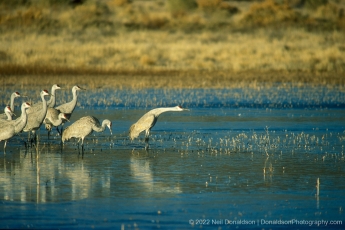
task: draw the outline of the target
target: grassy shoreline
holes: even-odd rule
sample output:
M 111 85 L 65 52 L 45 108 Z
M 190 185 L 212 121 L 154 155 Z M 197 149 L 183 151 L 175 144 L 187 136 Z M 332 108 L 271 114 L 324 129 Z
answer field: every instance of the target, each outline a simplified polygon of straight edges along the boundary
M 259 71 L 234 72 L 228 71 L 179 71 L 175 70 L 169 71 L 153 71 L 149 70 L 133 71 L 111 71 L 93 70 L 89 72 L 79 72 L 79 70 L 68 69 L 58 70 L 60 69 L 45 70 L 33 69 L 33 72 L 23 66 L 22 72 L 15 74 L 0 74 L 0 87 L 3 88 L 20 84 L 21 87 L 36 86 L 49 88 L 55 83 L 63 85 L 66 87 L 71 87 L 76 84 L 84 86 L 90 89 L 103 88 L 126 89 L 161 88 L 227 88 L 250 87 L 254 88 L 264 86 L 270 87 L 278 83 L 282 86 L 292 84 L 290 85 L 301 87 L 308 85 L 331 87 L 336 87 L 345 88 L 345 74 L 339 74 L 326 72 L 322 73 L 270 71 L 265 72 Z
M 74 6 L 68 4 L 72 1 L 39 0 L 0 1 L 0 49 L 0 79 L 3 86 L 14 84 L 31 85 L 51 85 L 55 79 L 60 80 L 66 84 L 85 84 L 95 87 L 137 88 L 152 87 L 198 88 L 202 87 L 217 88 L 254 86 L 258 84 L 272 84 L 277 82 L 299 84 L 344 85 L 345 71 L 345 28 L 344 3 L 332 0 L 316 1 L 280 1 L 268 0 L 264 1 L 196 0 L 153 0 L 149 1 L 107 0 L 98 1 L 88 0 Z M 30 80 L 34 75 L 36 80 Z

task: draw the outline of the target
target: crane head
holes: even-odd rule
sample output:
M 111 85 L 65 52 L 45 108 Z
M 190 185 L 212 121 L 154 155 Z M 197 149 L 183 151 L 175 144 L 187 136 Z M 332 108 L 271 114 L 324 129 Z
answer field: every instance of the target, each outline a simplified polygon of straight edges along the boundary
M 61 89 L 60 85 L 56 84 L 55 85 L 54 83 L 53 88 L 57 89 Z
M 109 129 L 112 136 L 112 131 L 111 126 L 112 128 L 112 122 L 110 120 L 106 119 L 101 123 L 105 123 L 105 124 Z
M 63 114 L 61 116 L 61 118 L 66 120 L 66 121 L 70 122 L 69 119 L 68 119 L 66 114 L 62 113 L 59 114 Z
M 6 106 L 5 109 L 5 114 L 6 112 L 9 113 L 12 117 L 13 115 L 16 116 L 11 109 L 10 106 Z
M 77 85 L 73 87 L 77 90 L 87 90 Z
M 41 94 L 43 94 L 45 96 L 50 96 L 50 93 L 46 90 L 42 90 Z
M 26 102 L 24 102 L 22 106 L 24 106 L 24 108 L 30 108 L 31 107 L 30 103 Z
M 176 106 L 177 110 L 180 111 L 189 111 L 189 109 L 183 108 L 180 106 Z

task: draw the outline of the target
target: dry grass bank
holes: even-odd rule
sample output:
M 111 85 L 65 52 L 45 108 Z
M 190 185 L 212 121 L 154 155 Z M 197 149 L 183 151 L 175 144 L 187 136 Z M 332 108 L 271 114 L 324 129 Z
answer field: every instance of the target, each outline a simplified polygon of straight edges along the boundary
M 109 37 L 101 36 L 95 32 L 76 37 L 70 34 L 55 36 L 43 34 L 28 34 L 12 33 L 0 35 L 0 64 L 1 72 L 11 72 L 4 67 L 12 65 L 23 66 L 54 66 L 55 68 L 98 69 L 105 71 L 126 70 L 132 71 L 141 70 L 213 70 L 246 71 L 293 71 L 316 72 L 330 72 L 341 73 L 345 72 L 345 34 L 341 32 L 334 32 L 326 34 L 320 34 L 308 33 L 300 29 L 276 30 L 261 29 L 251 33 L 202 32 L 190 34 L 179 32 L 174 33 L 163 31 L 136 31 L 124 33 Z
M 18 91 L 20 88 L 31 87 L 50 88 L 52 84 L 57 83 L 61 85 L 65 88 L 70 88 L 76 84 L 80 85 L 89 89 L 104 88 L 124 89 L 161 88 L 189 88 L 193 89 L 198 88 L 253 88 L 270 87 L 279 82 L 282 87 L 286 85 L 290 87 L 291 85 L 301 87 L 307 85 L 321 85 L 327 87 L 335 87 L 345 91 L 345 78 L 344 74 L 319 73 L 287 72 L 276 71 L 268 72 L 243 72 L 237 73 L 225 71 L 149 71 L 145 72 L 129 72 L 95 73 L 91 75 L 79 74 L 57 74 L 13 75 L 1 78 L 0 85 L 1 90 L 11 86 L 18 86 Z
M 124 79 L 131 75 L 131 84 L 136 86 L 153 84 L 159 86 L 179 84 L 193 87 L 229 85 L 228 80 L 240 82 L 246 79 L 250 82 L 261 80 L 267 81 L 330 82 L 342 85 L 345 71 L 345 28 L 344 4 L 340 1 L 275 1 L 271 0 L 261 1 L 184 0 L 150 1 L 104 0 L 100 1 L 88 0 L 82 4 L 71 6 L 67 1 L 13 0 L 11 5 L 6 1 L 0 0 L 1 9 L 0 14 L 0 75 L 3 84 L 7 84 L 8 76 L 30 83 L 26 76 L 18 77 L 17 75 L 57 76 L 66 74 L 107 76 L 107 80 L 115 79 L 127 88 L 128 82 Z M 90 78 L 85 78 L 95 86 L 100 84 Z M 140 79 L 143 74 L 142 79 L 152 78 L 145 83 Z M 117 82 L 112 84 L 121 87 Z M 240 76 L 236 81 L 234 76 Z

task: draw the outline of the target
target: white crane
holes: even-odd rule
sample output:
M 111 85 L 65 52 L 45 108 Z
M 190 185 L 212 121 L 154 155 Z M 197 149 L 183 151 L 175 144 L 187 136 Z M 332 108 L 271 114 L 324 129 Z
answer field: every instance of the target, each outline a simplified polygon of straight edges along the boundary
M 28 112 L 28 119 L 26 125 L 23 130 L 25 132 L 32 132 L 34 135 L 34 140 L 36 140 L 36 130 L 38 130 L 43 122 L 47 112 L 47 102 L 44 97 L 50 95 L 47 90 L 42 90 L 40 94 L 42 101 L 42 107 L 37 107 L 28 109 L 27 114 Z
M 76 106 L 78 97 L 77 92 L 79 90 L 86 90 L 76 85 L 72 87 L 72 92 L 73 98 L 71 101 L 56 107 L 54 108 L 56 109 L 60 112 L 65 114 L 69 120 Z M 61 126 L 61 131 L 58 130 L 58 126 L 57 128 L 57 131 L 62 135 L 63 128 Z M 63 126 L 64 122 L 63 121 L 61 125 Z
M 15 115 L 12 111 L 10 107 L 11 106 L 6 106 L 4 110 L 5 113 L 7 117 L 7 119 L 0 119 L 0 124 L 3 123 L 7 122 L 12 120 L 12 115 Z
M 18 97 L 21 97 L 20 93 L 16 92 L 15 92 L 11 94 L 10 104 L 10 108 L 11 108 L 13 115 L 14 113 L 14 109 L 15 111 L 14 106 L 14 99 Z M 5 114 L 0 114 L 0 119 L 7 119 L 7 115 L 4 113 Z
M 23 103 L 21 107 L 21 116 L 15 120 L 12 120 L 5 123 L 0 124 L 0 141 L 5 140 L 4 149 L 5 152 L 7 141 L 7 140 L 11 138 L 15 135 L 21 132 L 25 126 L 27 122 L 27 116 L 26 109 L 30 107 L 30 104 L 28 103 Z
M 145 144 L 146 142 L 145 150 L 147 150 L 149 146 L 149 134 L 151 129 L 155 124 L 157 121 L 160 114 L 171 111 L 172 112 L 178 112 L 187 110 L 189 109 L 185 109 L 180 106 L 174 106 L 176 107 L 157 108 L 150 111 L 145 114 L 134 124 L 130 127 L 129 132 L 130 139 L 132 140 L 138 137 L 141 132 L 143 131 L 147 132 L 145 134 Z
M 43 122 L 45 125 L 45 127 L 48 131 L 48 140 L 49 138 L 52 127 L 56 127 L 62 124 L 63 120 L 69 121 L 65 113 L 60 113 L 60 112 L 54 108 L 48 108 L 46 116 Z
M 113 133 L 112 132 L 111 128 L 112 124 L 110 120 L 107 119 L 103 120 L 102 124 L 100 124 L 99 120 L 96 118 L 92 116 L 86 116 L 81 118 L 65 129 L 62 134 L 62 141 L 63 143 L 73 137 L 79 139 L 78 142 L 78 147 L 81 139 L 82 151 L 84 150 L 84 144 L 83 142 L 85 137 L 89 135 L 94 131 L 99 132 L 103 132 L 107 126 L 109 129 L 111 134 Z

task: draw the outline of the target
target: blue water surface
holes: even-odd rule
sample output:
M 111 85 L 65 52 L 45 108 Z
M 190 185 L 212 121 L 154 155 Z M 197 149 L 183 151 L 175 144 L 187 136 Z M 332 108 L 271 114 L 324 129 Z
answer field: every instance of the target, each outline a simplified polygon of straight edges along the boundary
M 286 84 L 277 84 L 269 87 L 218 89 L 142 89 L 138 90 L 105 88 L 101 89 L 89 89 L 78 92 L 78 105 L 66 127 L 84 115 L 92 115 L 102 120 L 107 118 L 113 122 L 112 136 L 108 129 L 101 133 L 94 133 L 85 139 L 85 153 L 81 153 L 75 141 L 67 142 L 61 148 L 59 135 L 54 129 L 50 141 L 43 126 L 39 129 L 39 148 L 25 149 L 23 142 L 28 138 L 25 132 L 9 140 L 6 153 L 0 151 L 0 228 L 68 229 L 75 228 L 148 229 L 199 229 L 258 228 L 262 229 L 283 228 L 287 229 L 344 228 L 345 166 L 344 146 L 345 142 L 345 92 L 342 86 L 325 87 L 308 85 L 298 86 Z M 151 108 L 181 105 L 191 111 L 165 113 L 160 116 L 158 121 L 151 131 L 149 152 L 144 150 L 144 135 L 133 141 L 128 138 L 128 128 Z M 24 100 L 38 101 L 40 88 L 23 89 L 5 88 L 0 93 L 4 105 L 8 103 L 11 92 L 17 91 L 30 97 L 16 99 L 16 112 L 19 116 L 19 104 Z M 56 92 L 57 105 L 73 99 L 70 90 L 66 89 Z M 316 185 L 318 178 L 320 183 L 318 196 Z

